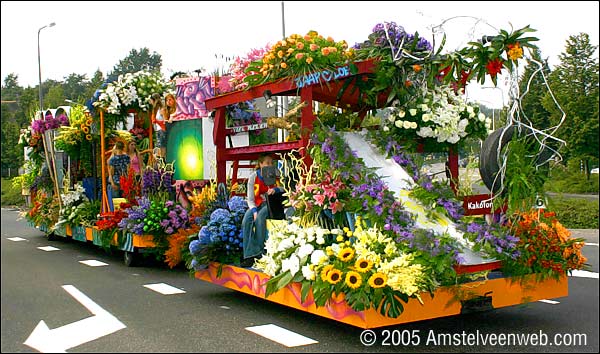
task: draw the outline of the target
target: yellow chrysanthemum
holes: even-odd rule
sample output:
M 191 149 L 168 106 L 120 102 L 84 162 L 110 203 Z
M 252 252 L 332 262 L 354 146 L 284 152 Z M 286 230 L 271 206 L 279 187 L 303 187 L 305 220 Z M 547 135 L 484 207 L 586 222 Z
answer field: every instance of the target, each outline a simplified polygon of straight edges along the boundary
M 327 281 L 332 284 L 337 284 L 342 278 L 342 273 L 340 270 L 333 268 L 328 272 Z
M 362 278 L 358 272 L 354 271 L 350 271 L 346 274 L 345 281 L 346 285 L 352 289 L 356 289 L 361 286 L 362 282 Z
M 374 263 L 367 259 L 361 258 L 362 259 L 358 259 L 355 263 L 355 268 L 358 272 L 363 273 L 367 272 L 372 269 Z
M 353 248 L 347 247 L 341 249 L 338 254 L 338 257 L 341 261 L 346 262 L 350 261 L 354 256 L 355 252 Z
M 368 283 L 372 288 L 381 288 L 386 286 L 387 280 L 387 276 L 384 274 L 378 272 L 376 273 L 375 273 L 369 278 Z
M 331 269 L 333 269 L 333 265 L 326 265 L 321 271 L 320 275 L 323 282 L 328 280 L 328 274 Z
M 344 239 L 345 238 L 341 235 L 338 235 L 336 238 L 336 242 L 342 242 Z

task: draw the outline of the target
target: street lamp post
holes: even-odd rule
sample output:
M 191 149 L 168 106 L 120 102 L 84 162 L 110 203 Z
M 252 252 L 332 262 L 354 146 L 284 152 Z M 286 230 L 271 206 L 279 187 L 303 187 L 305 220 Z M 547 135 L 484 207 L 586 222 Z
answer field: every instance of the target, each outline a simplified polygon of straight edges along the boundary
M 40 110 L 42 113 L 42 119 L 44 118 L 43 115 L 43 104 L 42 85 L 41 70 L 40 49 L 40 34 L 41 30 L 47 27 L 51 27 L 55 26 L 55 22 L 53 22 L 48 25 L 42 26 L 44 27 L 39 28 L 38 33 L 38 59 L 39 79 L 39 96 Z
M 48 169 L 50 176 L 54 183 L 56 195 L 59 196 L 58 201 L 59 208 L 61 207 L 60 192 L 57 178 L 56 167 L 54 161 L 53 150 L 50 150 L 52 157 L 52 161 L 49 160 L 48 155 L 48 145 L 53 146 L 46 143 L 46 131 L 42 138 L 44 145 L 44 150 L 47 163 Z M 41 30 L 47 27 L 51 27 L 55 26 L 55 22 L 53 22 L 38 29 L 38 58 L 39 80 L 39 95 L 40 111 L 41 119 L 44 119 L 43 103 L 42 86 L 41 71 L 40 48 L 40 34 Z

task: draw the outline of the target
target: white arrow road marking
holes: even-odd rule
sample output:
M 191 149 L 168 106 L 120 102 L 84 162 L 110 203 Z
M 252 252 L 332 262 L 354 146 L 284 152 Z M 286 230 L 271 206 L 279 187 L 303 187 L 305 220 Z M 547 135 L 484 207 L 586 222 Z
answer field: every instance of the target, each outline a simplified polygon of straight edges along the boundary
M 19 237 L 13 237 L 9 238 L 6 239 L 17 242 L 18 241 L 25 241 L 26 239 Z
M 574 270 L 573 269 L 572 274 L 569 275 L 573 277 L 577 277 L 592 278 L 599 279 L 599 273 L 581 270 Z
M 273 324 L 264 325 L 244 328 L 247 330 L 252 332 L 288 347 L 293 347 L 319 343 L 317 341 Z
M 90 317 L 50 330 L 42 319 L 24 343 L 24 344 L 41 352 L 66 352 L 67 349 L 72 348 L 115 332 L 126 327 L 122 322 L 94 302 L 87 296 L 71 285 L 64 285 L 63 288 L 95 316 Z

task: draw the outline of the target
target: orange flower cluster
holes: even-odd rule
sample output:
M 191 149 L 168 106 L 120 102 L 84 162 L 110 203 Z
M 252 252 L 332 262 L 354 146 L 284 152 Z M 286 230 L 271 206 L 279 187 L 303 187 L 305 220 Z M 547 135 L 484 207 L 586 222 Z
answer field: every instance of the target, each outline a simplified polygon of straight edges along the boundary
M 344 41 L 336 42 L 330 37 L 325 38 L 314 31 L 310 31 L 304 36 L 297 34 L 293 34 L 285 39 L 278 42 L 264 55 L 260 64 L 259 75 L 263 76 L 263 82 L 270 81 L 280 78 L 299 75 L 341 65 L 347 60 L 354 56 L 354 52 L 352 48 L 348 49 L 348 44 Z
M 190 235 L 199 234 L 200 226 L 193 223 L 190 228 L 186 229 L 180 229 L 175 233 L 169 236 L 168 237 L 169 247 L 165 254 L 165 263 L 172 269 L 182 261 L 182 257 L 181 253 L 182 249 Z
M 201 217 L 203 216 L 209 204 L 216 199 L 216 184 L 212 183 L 212 184 L 204 186 L 199 194 L 194 190 L 189 198 L 192 204 L 192 210 L 190 214 L 190 218 Z
M 581 269 L 587 260 L 582 254 L 581 250 L 584 244 L 583 239 L 573 239 L 569 230 L 567 229 L 557 220 L 554 212 L 546 212 L 542 210 L 532 210 L 519 215 L 519 221 L 511 226 L 514 231 L 516 236 L 520 238 L 519 245 L 522 251 L 521 257 L 519 261 L 525 264 L 535 272 L 547 270 L 557 273 L 563 273 L 570 270 Z
M 509 59 L 511 60 L 515 60 L 519 59 L 523 57 L 523 50 L 520 46 L 518 41 L 514 44 L 508 44 L 507 47 L 508 48 L 507 53 Z

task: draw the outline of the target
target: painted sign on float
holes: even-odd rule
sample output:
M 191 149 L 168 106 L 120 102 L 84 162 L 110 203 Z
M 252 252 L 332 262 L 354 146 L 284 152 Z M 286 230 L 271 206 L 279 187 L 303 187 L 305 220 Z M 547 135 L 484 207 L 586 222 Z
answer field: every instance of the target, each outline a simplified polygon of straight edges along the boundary
M 209 113 L 206 108 L 205 100 L 214 97 L 214 90 L 211 84 L 211 77 L 207 76 L 208 77 L 196 77 L 180 78 L 176 79 L 176 97 L 177 109 L 173 119 L 178 120 L 201 118 L 207 117 Z
M 176 121 L 167 125 L 167 135 L 166 158 L 168 163 L 174 162 L 174 180 L 200 180 L 204 178 L 203 173 L 204 169 L 203 160 L 202 119 L 186 119 L 188 120 Z

